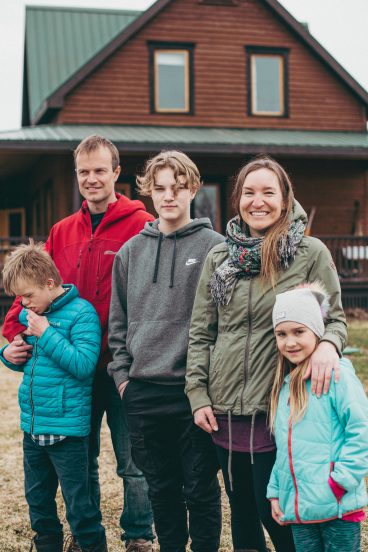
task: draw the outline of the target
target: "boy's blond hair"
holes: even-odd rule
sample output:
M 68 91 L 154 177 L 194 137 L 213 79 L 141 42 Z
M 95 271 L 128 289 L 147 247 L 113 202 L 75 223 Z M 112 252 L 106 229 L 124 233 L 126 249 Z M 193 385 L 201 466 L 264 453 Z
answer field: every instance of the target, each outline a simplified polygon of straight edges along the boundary
M 29 243 L 17 246 L 6 258 L 2 274 L 4 290 L 7 295 L 16 295 L 15 290 L 19 281 L 21 280 L 34 283 L 40 287 L 45 286 L 49 278 L 53 279 L 56 285 L 61 285 L 62 279 L 58 270 L 53 260 L 44 248 L 44 243 L 40 242 L 36 243 L 30 238 Z
M 185 182 L 187 186 L 192 192 L 196 192 L 201 186 L 200 174 L 196 165 L 187 155 L 182 152 L 174 150 L 163 151 L 146 162 L 143 175 L 135 177 L 139 194 L 146 196 L 150 196 L 155 182 L 155 177 L 157 172 L 163 169 L 168 168 L 172 169 L 174 174 L 175 179 L 178 186 L 183 183 L 177 179 L 181 176 L 185 177 Z

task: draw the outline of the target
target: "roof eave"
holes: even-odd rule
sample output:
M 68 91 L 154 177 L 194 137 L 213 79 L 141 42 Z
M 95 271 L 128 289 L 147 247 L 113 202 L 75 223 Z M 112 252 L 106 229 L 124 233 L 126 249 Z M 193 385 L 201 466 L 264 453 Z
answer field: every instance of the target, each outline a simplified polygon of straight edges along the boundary
M 32 120 L 32 124 L 41 124 L 47 117 L 46 112 L 48 108 L 60 110 L 64 104 L 64 98 L 69 93 L 91 73 L 96 70 L 99 66 L 119 48 L 129 40 L 163 9 L 173 0 L 158 0 L 138 17 L 133 21 L 114 39 L 89 61 L 80 68 L 45 101 L 42 108 L 40 108 Z
M 330 67 L 335 73 L 355 94 L 359 99 L 363 101 L 367 110 L 368 110 L 368 93 L 337 61 L 306 29 L 305 26 L 296 19 L 280 4 L 278 0 L 263 0 L 265 4 L 269 6 L 309 47 L 314 50 L 314 51 L 322 61 Z
M 199 154 L 211 157 L 220 155 L 227 156 L 266 154 L 297 158 L 345 159 L 368 160 L 368 148 L 360 147 L 306 146 L 243 144 L 202 144 L 185 142 L 185 152 L 189 154 Z M 11 140 L 0 143 L 0 151 L 9 152 L 45 153 L 49 154 L 70 152 L 79 144 L 78 140 L 53 141 L 49 140 Z M 149 154 L 167 148 L 167 142 L 150 142 L 130 143 L 123 141 L 115 140 L 114 142 L 121 154 Z M 178 141 L 177 147 L 182 148 L 184 144 Z

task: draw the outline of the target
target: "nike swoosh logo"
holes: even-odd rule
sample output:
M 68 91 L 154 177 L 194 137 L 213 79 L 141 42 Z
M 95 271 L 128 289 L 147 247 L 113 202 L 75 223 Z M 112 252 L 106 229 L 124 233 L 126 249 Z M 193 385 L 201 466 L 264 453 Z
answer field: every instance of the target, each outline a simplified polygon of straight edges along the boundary
M 195 264 L 199 262 L 199 260 L 195 259 L 188 259 L 185 264 L 187 265 L 185 266 L 189 266 Z

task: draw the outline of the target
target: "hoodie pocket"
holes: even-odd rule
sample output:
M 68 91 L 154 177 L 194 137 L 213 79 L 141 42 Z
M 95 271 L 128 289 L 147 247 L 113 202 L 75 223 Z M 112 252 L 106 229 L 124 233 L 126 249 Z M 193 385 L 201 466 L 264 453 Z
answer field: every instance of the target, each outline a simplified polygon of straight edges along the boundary
M 126 338 L 126 348 L 129 354 L 130 354 L 133 356 L 132 354 L 131 347 L 132 340 L 134 336 L 138 323 L 136 322 L 131 322 L 130 324 L 129 322 Z

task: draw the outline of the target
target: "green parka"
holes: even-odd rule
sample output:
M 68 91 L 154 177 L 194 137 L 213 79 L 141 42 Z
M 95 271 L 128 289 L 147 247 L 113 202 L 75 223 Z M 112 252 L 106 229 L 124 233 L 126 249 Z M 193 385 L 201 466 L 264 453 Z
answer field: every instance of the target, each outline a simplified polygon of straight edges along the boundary
M 190 329 L 186 379 L 186 390 L 193 412 L 205 406 L 211 406 L 218 413 L 230 412 L 234 415 L 251 415 L 258 411 L 267 411 L 277 363 L 277 352 L 272 323 L 272 311 L 276 295 L 305 282 L 322 281 L 330 296 L 330 309 L 323 340 L 334 344 L 340 356 L 346 341 L 346 323 L 341 301 L 341 292 L 338 276 L 330 252 L 319 239 L 311 237 L 303 237 L 294 260 L 288 268 L 280 273 L 274 290 L 270 285 L 262 286 L 259 277 L 251 279 L 239 278 L 228 306 L 217 306 L 213 301 L 209 284 L 212 273 L 228 258 L 228 248 L 226 243 L 215 246 L 208 254 L 199 283 L 194 304 Z M 300 205 L 295 201 L 292 219 L 306 216 Z

